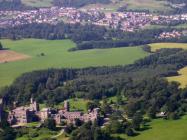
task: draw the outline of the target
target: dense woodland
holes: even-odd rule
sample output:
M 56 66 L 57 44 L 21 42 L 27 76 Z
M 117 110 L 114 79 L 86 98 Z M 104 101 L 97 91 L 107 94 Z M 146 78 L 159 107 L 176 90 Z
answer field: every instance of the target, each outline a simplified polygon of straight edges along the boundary
M 22 10 L 31 9 L 31 7 L 26 6 L 23 4 L 22 4 L 21 0 L 0 0 L 0 9 L 3 10 Z
M 0 43 L 0 50 L 3 50 L 3 46 L 1 42 Z
M 119 94 L 128 98 L 127 106 L 132 103 L 141 105 L 135 109 L 135 112 L 140 109 L 146 111 L 152 106 L 157 112 L 164 106 L 166 106 L 170 101 L 170 97 L 174 105 L 173 97 L 177 96 L 177 100 L 175 100 L 177 106 L 173 111 L 177 111 L 181 105 L 181 101 L 183 97 L 179 97 L 179 92 L 181 92 L 178 88 L 178 83 L 169 83 L 161 78 L 166 76 L 177 75 L 177 70 L 187 65 L 187 52 L 180 49 L 171 49 L 167 50 L 164 49 L 158 52 L 138 61 L 134 64 L 126 66 L 106 67 L 91 68 L 81 69 L 52 69 L 40 71 L 36 71 L 29 73 L 24 74 L 20 77 L 9 87 L 3 88 L 5 89 L 0 92 L 9 108 L 13 100 L 21 104 L 25 104 L 29 101 L 30 97 L 34 97 L 38 102 L 42 103 L 46 103 L 51 106 L 59 103 L 71 97 L 75 97 L 89 99 L 93 100 L 101 99 L 104 97 L 110 97 Z
M 179 89 L 179 84 L 174 82 L 170 83 L 163 78 L 167 76 L 177 75 L 177 70 L 186 66 L 187 66 L 187 51 L 180 49 L 161 49 L 161 50 L 144 58 L 137 61 L 133 64 L 125 66 L 103 67 L 76 69 L 51 69 L 31 72 L 24 74 L 15 80 L 12 85 L 1 90 L 0 96 L 3 97 L 5 104 L 5 108 L 11 109 L 14 101 L 20 105 L 27 104 L 32 96 L 40 103 L 44 103 L 49 106 L 53 106 L 58 104 L 69 98 L 82 98 L 92 100 L 93 102 L 87 106 L 90 109 L 99 106 L 101 109 L 101 115 L 104 116 L 111 112 L 112 114 L 110 120 L 112 125 L 107 126 L 103 131 L 98 127 L 99 123 L 93 124 L 89 123 L 85 124 L 78 128 L 69 125 L 65 131 L 70 134 L 72 140 L 77 139 L 83 140 L 88 139 L 99 140 L 98 136 L 105 140 L 110 139 L 110 134 L 121 133 L 125 133 L 130 136 L 136 135 L 136 131 L 140 131 L 140 127 L 144 122 L 143 115 L 146 114 L 151 118 L 155 118 L 157 113 L 162 111 L 166 112 L 166 119 L 179 119 L 187 110 L 187 89 Z M 121 119 L 124 114 L 133 119 L 131 123 L 124 118 L 121 123 L 117 120 Z M 117 97 L 117 103 L 108 102 L 106 99 L 115 96 Z M 113 104 L 116 111 L 112 111 L 111 105 Z M 9 128 L 6 132 L 7 134 L 10 130 L 13 135 L 14 133 Z M 146 45 L 143 50 L 150 50 Z M 103 104 L 98 103 L 102 100 Z M 121 110 L 117 110 L 120 106 Z
M 86 25 L 74 24 L 76 25 L 68 24 L 61 23 L 56 25 L 42 24 L 31 24 L 19 26 L 20 27 L 6 28 L 7 29 L 1 28 L 0 31 L 0 37 L 3 38 L 10 38 L 14 40 L 24 38 L 36 38 L 53 40 L 66 38 L 71 39 L 77 44 L 77 47 L 72 49 L 73 50 L 80 50 L 98 48 L 108 48 L 121 47 L 134 46 L 157 42 L 187 42 L 187 36 L 182 36 L 181 38 L 171 39 L 159 39 L 155 36 L 157 36 L 164 31 L 172 31 L 174 30 L 170 28 L 142 30 L 134 32 L 124 32 L 120 30 L 114 30 L 103 27 L 92 25 Z

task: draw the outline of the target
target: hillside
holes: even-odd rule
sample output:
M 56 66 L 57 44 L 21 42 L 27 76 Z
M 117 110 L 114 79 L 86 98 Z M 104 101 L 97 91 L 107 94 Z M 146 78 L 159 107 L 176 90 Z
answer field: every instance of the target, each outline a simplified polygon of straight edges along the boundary
M 23 73 L 33 71 L 31 70 L 36 70 L 50 68 L 55 67 L 53 68 L 71 67 L 76 68 L 94 66 L 105 66 L 124 65 L 133 63 L 134 61 L 147 56 L 147 53 L 143 51 L 140 47 L 115 48 L 109 49 L 97 49 L 80 51 L 70 52 L 67 50 L 76 46 L 72 41 L 68 40 L 51 41 L 47 40 L 31 39 L 25 39 L 23 40 L 16 41 L 4 40 L 0 40 L 6 48 L 8 48 L 13 51 L 27 55 L 31 57 L 30 59 L 19 61 L 0 64 L 0 85 L 3 86 L 11 83 L 15 78 L 19 76 Z

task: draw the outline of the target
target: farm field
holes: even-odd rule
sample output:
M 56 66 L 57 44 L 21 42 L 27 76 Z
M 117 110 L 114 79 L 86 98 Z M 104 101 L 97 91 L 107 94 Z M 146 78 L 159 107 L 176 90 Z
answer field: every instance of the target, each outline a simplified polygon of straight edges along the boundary
M 183 43 L 153 43 L 155 44 L 150 44 L 151 48 L 151 51 L 154 52 L 157 50 L 161 49 L 162 48 L 178 48 L 187 49 L 187 44 Z M 183 88 L 185 88 L 187 84 L 187 77 L 186 79 L 187 75 L 187 67 L 184 68 L 178 71 L 179 75 L 177 76 L 167 77 L 168 81 L 175 81 L 180 83 L 180 87 Z
M 0 64 L 0 87 L 10 84 L 12 81 L 23 73 L 28 72 L 35 70 L 45 69 L 50 68 L 80 68 L 92 66 L 102 66 L 123 65 L 130 64 L 139 59 L 144 57 L 149 54 L 145 52 L 139 47 L 118 48 L 104 49 L 98 49 L 78 51 L 73 52 L 69 52 L 68 49 L 76 46 L 72 41 L 68 40 L 58 40 L 54 41 L 34 39 L 25 39 L 23 40 L 14 41 L 8 40 L 1 40 L 4 47 L 8 48 L 13 51 L 27 55 L 31 57 L 30 59 L 18 61 Z
M 22 0 L 22 3 L 28 6 L 35 7 L 48 7 L 52 6 L 52 1 L 54 0 Z
M 187 43 L 152 43 L 154 44 L 150 44 L 151 48 L 151 51 L 154 52 L 155 52 L 160 49 L 165 48 L 178 48 L 187 49 Z
M 160 12 L 167 12 L 172 10 L 169 6 L 165 6 L 167 5 L 167 2 L 163 1 L 151 0 L 113 0 L 113 3 L 105 5 L 103 4 L 93 4 L 83 7 L 86 8 L 94 8 L 92 7 L 99 8 L 97 7 L 104 8 L 106 10 L 113 11 L 117 11 L 118 8 L 122 6 L 127 6 L 127 10 L 150 10 L 151 12 L 155 12 L 159 11 Z
M 1 50 L 0 53 L 0 63 L 4 63 L 8 62 L 22 60 L 31 58 L 28 56 L 23 54 L 8 50 Z
M 183 67 L 185 68 L 181 69 L 178 71 L 179 75 L 177 76 L 167 77 L 168 81 L 175 81 L 180 83 L 180 87 L 183 88 L 185 88 L 187 85 L 187 67 Z
M 127 5 L 127 10 L 150 10 L 151 12 L 160 11 L 165 12 L 173 10 L 168 6 L 166 1 L 148 0 L 112 0 L 113 3 L 109 4 L 93 4 L 83 7 L 86 8 L 90 8 L 97 7 L 95 8 L 102 7 L 106 9 L 110 9 L 112 11 L 116 11 L 119 7 Z M 37 7 L 48 7 L 53 6 L 52 2 L 54 1 L 52 0 L 22 0 L 22 3 L 28 6 Z
M 126 138 L 126 140 L 186 140 L 186 136 L 187 136 L 186 132 L 187 128 L 187 116 L 185 116 L 181 119 L 177 120 L 167 120 L 161 119 L 153 120 L 150 124 L 150 129 L 144 131 L 139 134 L 138 136 L 134 137 L 129 137 L 127 138 L 127 136 L 122 134 L 123 135 L 119 135 L 120 137 L 125 138 Z

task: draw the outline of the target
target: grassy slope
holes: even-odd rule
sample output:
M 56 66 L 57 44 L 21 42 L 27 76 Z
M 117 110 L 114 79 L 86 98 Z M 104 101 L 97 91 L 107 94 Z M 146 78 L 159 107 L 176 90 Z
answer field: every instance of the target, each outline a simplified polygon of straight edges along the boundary
M 86 8 L 94 8 L 94 7 L 96 8 L 101 7 L 106 9 L 104 10 L 109 9 L 111 11 L 116 11 L 119 7 L 123 6 L 128 5 L 127 9 L 130 10 L 130 9 L 133 10 L 150 10 L 151 12 L 156 11 L 162 11 L 166 12 L 167 11 L 171 11 L 172 9 L 165 5 L 167 4 L 167 3 L 163 1 L 151 0 L 113 0 L 113 3 L 106 5 L 98 4 L 94 4 L 83 7 Z
M 52 6 L 52 1 L 54 0 L 21 0 L 23 4 L 24 4 L 28 6 L 35 7 L 48 7 Z
M 123 65 L 132 63 L 136 60 L 146 56 L 147 54 L 140 47 L 124 48 L 101 49 L 86 50 L 82 51 L 68 52 L 69 48 L 75 47 L 75 45 L 72 41 L 68 40 L 49 41 L 45 40 L 29 39 L 15 41 L 5 40 L 1 40 L 4 46 L 14 51 L 26 54 L 32 57 L 31 59 L 21 61 L 5 63 L 0 65 L 0 87 L 10 84 L 15 78 L 19 76 L 23 73 L 28 72 L 35 70 L 51 68 L 57 68 L 70 67 L 77 68 L 93 66 L 102 66 Z M 44 52 L 46 56 L 37 56 Z
M 111 0 L 114 2 L 110 4 L 92 4 L 84 7 L 84 8 L 88 8 L 101 7 L 108 9 L 111 9 L 111 11 L 115 11 L 121 6 L 128 5 L 128 11 L 129 9 L 136 10 L 149 10 L 153 12 L 154 11 L 168 11 L 172 10 L 169 6 L 165 5 L 168 3 L 164 1 L 150 0 Z M 52 0 L 22 0 L 22 2 L 26 5 L 34 7 L 48 7 L 53 6 L 52 2 L 54 1 Z
M 120 135 L 119 136 L 123 138 L 126 138 L 126 140 L 186 140 L 187 138 L 187 132 L 186 134 L 187 126 L 187 116 L 182 117 L 184 118 L 174 121 L 176 120 L 165 120 L 161 119 L 153 120 L 150 124 L 150 129 L 144 131 L 139 134 L 138 136 L 134 137 L 128 137 L 127 139 L 127 136 L 122 134 Z

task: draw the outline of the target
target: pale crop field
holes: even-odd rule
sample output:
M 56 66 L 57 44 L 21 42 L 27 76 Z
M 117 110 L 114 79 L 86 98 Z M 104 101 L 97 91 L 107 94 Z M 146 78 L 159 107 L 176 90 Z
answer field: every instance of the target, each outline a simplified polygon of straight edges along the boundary
M 167 77 L 168 81 L 175 81 L 179 83 L 180 83 L 180 87 L 183 88 L 185 88 L 187 85 L 187 67 L 183 67 L 185 68 L 180 69 L 178 72 L 179 75 L 177 76 Z
M 178 48 L 187 49 L 187 43 L 152 43 L 154 44 L 150 44 L 151 48 L 151 51 L 154 52 L 155 52 L 160 49 L 167 48 L 167 49 L 170 48 Z

